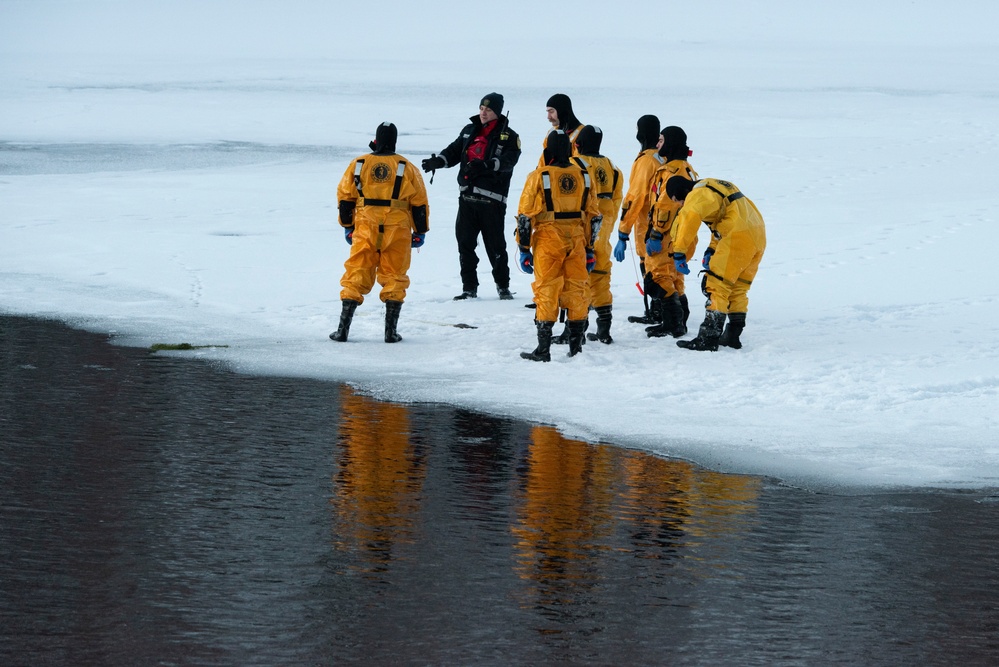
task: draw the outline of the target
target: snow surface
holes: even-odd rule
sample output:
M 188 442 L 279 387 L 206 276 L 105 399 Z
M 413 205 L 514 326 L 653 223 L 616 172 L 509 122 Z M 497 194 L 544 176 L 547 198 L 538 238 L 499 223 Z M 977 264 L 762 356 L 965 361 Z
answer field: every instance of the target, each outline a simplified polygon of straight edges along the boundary
M 126 344 L 180 343 L 229 345 L 186 355 L 223 360 L 239 371 L 341 380 L 386 400 L 444 403 L 556 425 L 567 435 L 691 460 L 718 470 L 765 474 L 813 488 L 928 487 L 999 488 L 999 271 L 987 252 L 998 245 L 999 4 L 981 2 L 854 2 L 581 3 L 566 18 L 525 0 L 478 7 L 460 2 L 339 4 L 313 2 L 0 0 L 0 312 L 56 317 L 96 331 L 114 331 Z M 649 112 L 686 129 L 699 174 L 731 180 L 756 202 L 767 221 L 769 246 L 753 290 L 743 350 L 690 353 L 625 321 L 642 310 L 634 260 L 614 265 L 614 345 L 587 344 L 582 355 L 541 365 L 518 358 L 535 343 L 529 276 L 514 272 L 515 302 L 498 301 L 482 256 L 479 300 L 452 302 L 460 287 L 453 223 L 457 199 L 453 170 L 440 171 L 429 186 L 432 230 L 414 261 L 397 346 L 381 342 L 384 309 L 375 293 L 359 308 L 348 344 L 328 341 L 339 312 L 339 281 L 349 249 L 336 222 L 335 183 L 384 119 L 400 126 L 399 152 L 417 161 L 451 142 L 485 93 L 500 91 L 525 151 L 514 177 L 513 201 L 537 158 L 546 129 L 544 103 L 555 91 L 570 94 L 578 117 L 605 130 L 604 150 L 626 173 L 637 150 L 635 119 Z

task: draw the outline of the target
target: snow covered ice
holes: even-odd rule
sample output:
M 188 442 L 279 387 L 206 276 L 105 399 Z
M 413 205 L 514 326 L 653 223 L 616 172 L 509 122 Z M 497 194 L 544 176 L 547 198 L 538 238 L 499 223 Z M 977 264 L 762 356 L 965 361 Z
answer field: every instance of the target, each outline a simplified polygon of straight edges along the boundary
M 999 487 L 999 271 L 989 252 L 998 246 L 999 111 L 999 6 L 986 3 L 883 2 L 808 6 L 786 1 L 677 6 L 593 3 L 594 17 L 556 32 L 556 14 L 521 0 L 506 3 L 499 25 L 455 2 L 342 8 L 303 0 L 284 3 L 94 2 L 0 0 L 0 312 L 56 317 L 140 345 L 183 342 L 229 346 L 184 354 L 224 360 L 241 372 L 315 377 L 347 382 L 381 399 L 446 403 L 556 425 L 568 436 L 647 450 L 726 471 L 766 474 L 810 487 Z M 636 153 L 635 120 L 646 112 L 686 129 L 699 175 L 731 180 L 757 203 L 767 223 L 768 249 L 752 291 L 743 349 L 695 354 L 625 321 L 643 309 L 633 258 L 614 266 L 614 345 L 589 342 L 577 358 L 554 346 L 552 364 L 520 360 L 536 343 L 529 276 L 513 271 L 514 302 L 497 300 L 480 244 L 480 299 L 451 302 L 461 288 L 453 229 L 458 196 L 453 170 L 439 171 L 430 186 L 431 232 L 414 260 L 396 346 L 382 343 L 383 307 L 374 291 L 358 310 L 347 344 L 327 340 L 339 317 L 339 281 L 349 248 L 336 221 L 335 186 L 351 158 L 364 152 L 379 121 L 399 126 L 398 152 L 416 161 L 446 146 L 492 90 L 500 92 L 525 150 L 513 180 L 512 203 L 537 159 L 546 129 L 544 102 L 554 92 L 568 93 L 579 118 L 604 130 L 603 150 L 626 174 Z M 689 280 L 694 327 L 701 319 L 696 281 Z

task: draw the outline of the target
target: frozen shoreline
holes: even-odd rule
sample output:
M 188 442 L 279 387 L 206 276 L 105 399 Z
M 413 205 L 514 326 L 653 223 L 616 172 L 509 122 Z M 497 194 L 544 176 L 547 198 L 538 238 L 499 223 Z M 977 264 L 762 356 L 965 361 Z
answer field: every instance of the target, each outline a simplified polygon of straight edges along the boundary
M 406 9 L 397 50 L 366 58 L 351 34 L 332 51 L 305 55 L 309 38 L 275 26 L 275 42 L 253 41 L 249 54 L 240 51 L 248 34 L 223 31 L 179 54 L 176 37 L 143 46 L 127 20 L 143 14 L 139 5 L 94 7 L 88 24 L 115 26 L 60 43 L 74 23 L 59 13 L 1 0 L 4 59 L 0 71 L 0 200 L 0 312 L 53 317 L 99 331 L 116 331 L 127 344 L 182 342 L 231 345 L 211 353 L 239 371 L 346 381 L 382 399 L 439 402 L 556 425 L 567 435 L 684 458 L 717 470 L 769 475 L 806 487 L 999 488 L 999 269 L 978 250 L 999 245 L 999 205 L 987 185 L 995 180 L 999 111 L 999 47 L 976 36 L 988 18 L 981 13 L 968 31 L 962 6 L 943 16 L 927 3 L 906 3 L 907 33 L 878 33 L 878 25 L 898 25 L 892 9 L 850 5 L 865 21 L 838 7 L 835 16 L 790 12 L 741 14 L 739 39 L 709 31 L 698 21 L 668 46 L 697 57 L 685 85 L 667 85 L 666 70 L 649 72 L 640 65 L 662 57 L 664 43 L 617 38 L 620 59 L 585 71 L 537 54 L 545 49 L 525 32 L 506 42 L 511 52 L 480 82 L 446 53 L 427 54 L 419 9 Z M 529 276 L 514 273 L 515 302 L 499 302 L 480 263 L 480 300 L 464 304 L 449 300 L 458 291 L 453 171 L 440 171 L 429 189 L 432 227 L 426 244 L 415 257 L 397 347 L 380 342 L 382 309 L 374 293 L 358 311 L 350 342 L 339 347 L 326 338 L 339 311 L 338 283 L 347 250 L 336 222 L 335 186 L 350 158 L 365 151 L 376 123 L 390 119 L 400 127 L 399 152 L 417 160 L 449 143 L 489 90 L 500 90 L 525 148 L 510 197 L 515 202 L 547 129 L 542 104 L 553 91 L 569 93 L 579 118 L 604 128 L 604 151 L 627 173 L 636 150 L 634 119 L 648 111 L 686 130 L 699 174 L 732 180 L 757 203 L 767 223 L 769 246 L 753 290 L 743 350 L 695 354 L 646 336 L 625 318 L 642 310 L 632 259 L 614 266 L 614 345 L 588 344 L 580 357 L 533 365 L 518 358 L 534 345 Z M 200 35 L 202 26 L 181 11 L 171 25 Z M 252 11 L 239 21 L 263 31 L 273 27 Z M 514 2 L 516 20 L 531 24 L 532 7 Z M 83 6 L 52 0 L 50 4 L 79 16 Z M 696 278 L 688 285 L 698 324 Z M 626 6 L 609 21 L 628 21 Z

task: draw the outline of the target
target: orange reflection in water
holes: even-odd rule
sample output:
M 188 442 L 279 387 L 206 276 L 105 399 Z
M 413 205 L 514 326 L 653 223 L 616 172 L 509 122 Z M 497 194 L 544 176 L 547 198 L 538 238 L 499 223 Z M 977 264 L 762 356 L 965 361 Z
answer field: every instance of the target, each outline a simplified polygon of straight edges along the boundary
M 675 560 L 689 556 L 687 549 L 701 544 L 706 538 L 734 530 L 745 530 L 745 516 L 755 511 L 755 502 L 760 490 L 760 479 L 704 471 L 684 461 L 668 460 L 639 452 L 567 439 L 550 426 L 538 426 L 533 429 L 525 476 L 520 482 L 516 524 L 511 529 L 516 539 L 515 571 L 520 578 L 533 584 L 525 603 L 565 615 L 585 598 L 587 590 L 605 579 L 606 560 L 613 554 L 653 560 Z
M 518 520 L 511 530 L 517 539 L 517 570 L 521 577 L 549 582 L 562 579 L 585 580 L 589 578 L 584 561 L 591 556 L 592 549 L 610 535 L 612 528 L 613 464 L 609 450 L 565 438 L 550 426 L 537 426 L 533 428 L 526 477 L 521 480 Z
M 358 552 L 365 562 L 361 569 L 382 572 L 398 554 L 393 553 L 399 544 L 412 542 L 425 473 L 423 458 L 412 445 L 410 436 L 409 411 L 405 406 L 382 402 L 356 394 L 346 386 L 341 389 L 342 414 L 339 432 L 339 455 L 334 476 L 334 492 L 331 500 L 337 520 L 334 537 L 337 549 Z

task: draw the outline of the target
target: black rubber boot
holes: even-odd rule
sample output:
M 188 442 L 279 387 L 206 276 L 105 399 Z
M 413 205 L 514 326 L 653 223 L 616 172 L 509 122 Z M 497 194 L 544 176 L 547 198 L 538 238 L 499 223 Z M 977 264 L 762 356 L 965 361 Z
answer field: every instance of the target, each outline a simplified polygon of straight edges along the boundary
M 538 344 L 536 349 L 531 353 L 523 352 L 519 355 L 523 358 L 534 361 L 547 362 L 551 361 L 550 351 L 550 347 L 552 340 L 552 330 L 555 322 L 550 321 L 536 321 Z
M 567 323 L 566 323 L 561 333 L 552 337 L 552 344 L 563 345 L 568 344 L 569 338 L 569 328 Z M 559 322 L 565 322 L 567 315 L 567 309 L 561 308 L 559 316 Z
M 628 316 L 628 321 L 631 323 L 654 325 L 661 323 L 661 308 L 662 302 L 660 297 L 652 296 L 649 301 L 644 316 Z
M 349 330 L 355 310 L 360 303 L 355 300 L 342 300 L 342 309 L 337 330 L 329 335 L 329 339 L 339 342 L 346 342 L 348 338 Z
M 676 343 L 679 347 L 692 350 L 703 351 L 716 351 L 719 345 L 719 341 L 725 321 L 725 314 L 715 311 L 706 311 L 705 318 L 700 326 L 698 335 L 694 338 L 690 340 L 678 340 Z
M 596 319 L 596 333 L 591 333 L 587 334 L 587 339 L 591 341 L 598 341 L 607 344 L 611 344 L 613 340 L 610 334 L 610 330 L 612 321 L 612 306 L 608 305 L 595 308 L 597 314 Z
M 652 331 L 657 331 L 662 329 L 663 324 L 661 319 L 663 311 L 662 304 L 662 299 L 658 297 L 654 297 L 651 299 L 649 312 L 655 320 L 652 324 L 653 325 L 646 328 L 647 335 L 651 336 L 655 335 Z
M 728 313 L 728 321 L 722 334 L 719 340 L 719 345 L 729 347 L 735 349 L 741 349 L 742 345 L 740 340 L 740 336 L 745 327 L 746 317 L 746 313 Z
M 685 334 L 685 328 L 682 323 L 683 312 L 682 311 L 682 305 L 678 294 L 675 293 L 671 296 L 659 300 L 659 311 L 661 314 L 661 320 L 659 324 L 655 326 L 646 328 L 647 337 L 661 337 L 670 336 L 678 338 Z
M 585 331 L 588 324 L 588 320 L 568 320 L 566 323 L 569 334 L 568 342 L 569 346 L 568 356 L 572 357 L 581 352 L 585 338 Z
M 662 297 L 665 293 L 661 287 L 655 282 L 651 274 L 645 273 L 645 265 L 643 260 L 641 267 L 643 278 L 643 285 L 642 290 L 645 309 L 644 315 L 640 316 L 627 316 L 628 323 L 636 323 L 650 325 L 657 325 L 661 319 L 655 309 L 655 305 L 656 299 Z
M 644 315 L 640 316 L 628 316 L 628 322 L 648 325 L 655 324 L 656 321 L 653 313 L 651 309 L 646 310 Z
M 688 300 L 686 294 L 683 294 L 679 296 L 682 309 L 682 322 L 683 336 L 688 332 L 688 322 L 690 314 L 690 310 Z
M 386 301 L 385 332 L 384 339 L 386 343 L 395 343 L 403 340 L 401 336 L 397 333 L 397 327 L 402 305 L 402 301 Z

